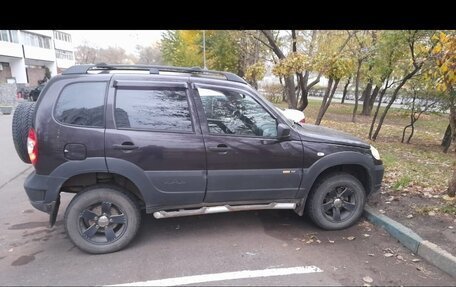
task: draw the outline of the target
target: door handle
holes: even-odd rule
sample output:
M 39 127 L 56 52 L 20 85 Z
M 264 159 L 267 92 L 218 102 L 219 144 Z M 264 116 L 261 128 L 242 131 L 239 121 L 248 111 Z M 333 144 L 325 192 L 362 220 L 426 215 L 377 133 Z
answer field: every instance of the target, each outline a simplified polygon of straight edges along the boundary
M 209 152 L 210 151 L 217 152 L 226 152 L 230 150 L 230 147 L 226 146 L 228 145 L 223 144 L 219 144 L 215 147 L 208 147 Z
M 138 146 L 135 145 L 131 142 L 124 142 L 121 144 L 114 144 L 112 145 L 115 150 L 131 150 L 138 149 Z

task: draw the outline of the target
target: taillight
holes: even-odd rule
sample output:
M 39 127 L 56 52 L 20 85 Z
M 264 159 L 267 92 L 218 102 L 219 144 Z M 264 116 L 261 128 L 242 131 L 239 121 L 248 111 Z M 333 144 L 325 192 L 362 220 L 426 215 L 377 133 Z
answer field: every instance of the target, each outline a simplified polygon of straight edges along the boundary
M 305 123 L 305 117 L 298 122 L 302 123 Z
M 36 133 L 34 129 L 32 128 L 31 127 L 28 134 L 27 143 L 27 148 L 30 160 L 33 165 L 35 165 L 37 161 L 38 157 L 38 146 Z

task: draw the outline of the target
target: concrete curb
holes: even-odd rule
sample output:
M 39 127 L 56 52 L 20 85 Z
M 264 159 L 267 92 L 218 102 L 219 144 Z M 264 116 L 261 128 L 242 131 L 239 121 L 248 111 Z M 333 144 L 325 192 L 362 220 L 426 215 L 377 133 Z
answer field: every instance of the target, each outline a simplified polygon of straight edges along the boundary
M 437 245 L 422 238 L 412 230 L 384 215 L 377 212 L 370 206 L 366 205 L 364 212 L 364 216 L 372 223 L 385 229 L 388 233 L 399 241 L 414 253 L 420 256 L 435 266 L 456 278 L 456 257 L 450 253 L 441 248 Z

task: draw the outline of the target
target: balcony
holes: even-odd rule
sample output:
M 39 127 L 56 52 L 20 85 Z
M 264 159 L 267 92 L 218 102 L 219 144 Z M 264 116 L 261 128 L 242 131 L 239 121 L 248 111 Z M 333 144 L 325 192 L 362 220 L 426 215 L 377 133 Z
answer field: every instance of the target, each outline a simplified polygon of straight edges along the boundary
M 0 41 L 0 56 L 13 57 L 18 58 L 22 58 L 22 49 L 21 44 L 3 41 Z
M 28 46 L 24 45 L 25 59 L 30 59 L 46 61 L 54 62 L 56 57 L 55 56 L 55 50 L 53 49 L 49 49 L 31 46 Z

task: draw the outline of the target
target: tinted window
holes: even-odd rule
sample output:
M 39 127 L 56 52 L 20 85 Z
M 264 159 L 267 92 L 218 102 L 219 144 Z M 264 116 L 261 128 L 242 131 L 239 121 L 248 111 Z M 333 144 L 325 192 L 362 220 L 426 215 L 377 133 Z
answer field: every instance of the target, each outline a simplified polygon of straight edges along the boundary
M 198 91 L 200 95 L 208 122 L 209 132 L 213 134 L 229 134 L 273 137 L 277 137 L 277 127 L 276 120 L 258 103 L 254 99 L 248 95 L 229 90 L 225 90 L 205 89 L 199 88 Z
M 128 90 L 118 89 L 116 95 L 115 114 L 116 124 L 118 128 L 144 129 L 151 130 L 178 131 L 193 131 L 191 118 L 186 94 L 185 90 L 171 89 L 138 90 Z
M 102 82 L 88 82 L 86 83 L 77 83 L 66 86 L 62 92 L 56 104 L 55 115 L 56 120 L 63 123 L 82 126 L 99 127 L 104 127 L 104 102 L 106 86 L 106 83 Z

